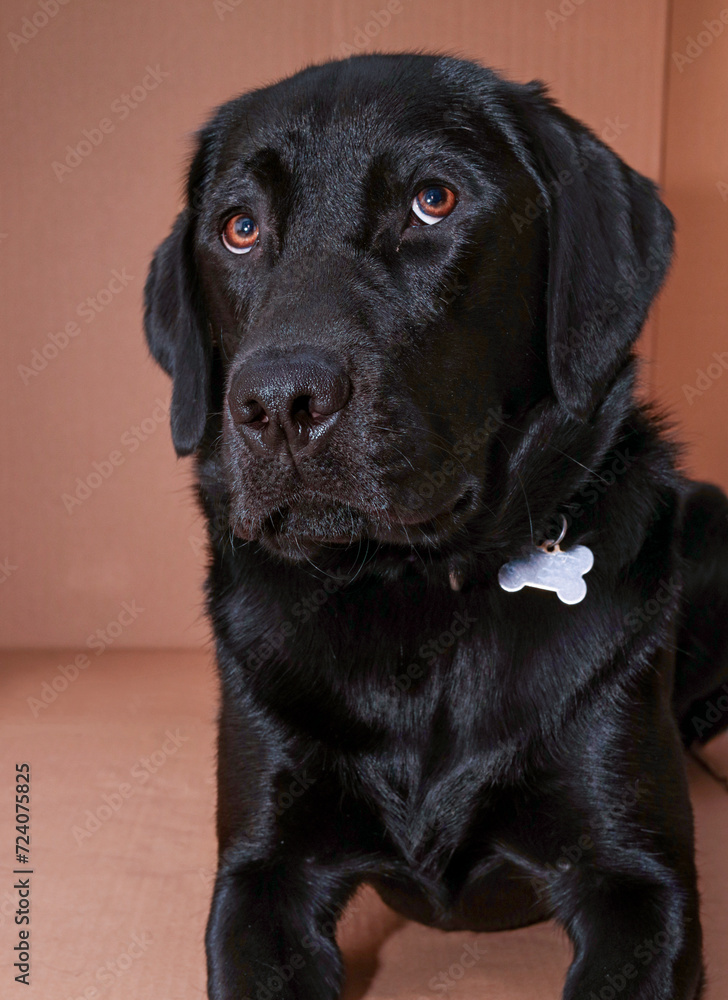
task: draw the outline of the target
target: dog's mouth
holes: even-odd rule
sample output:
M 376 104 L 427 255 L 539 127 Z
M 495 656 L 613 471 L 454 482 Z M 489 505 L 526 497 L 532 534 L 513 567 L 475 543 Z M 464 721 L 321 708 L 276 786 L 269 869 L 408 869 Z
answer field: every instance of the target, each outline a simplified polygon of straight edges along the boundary
M 477 505 L 476 490 L 472 487 L 467 487 L 452 501 L 433 515 L 423 517 L 413 512 L 404 512 L 378 525 L 372 536 L 378 540 L 399 544 L 411 544 L 413 541 L 426 544 L 436 544 L 464 523 L 470 514 L 474 513 Z
M 410 548 L 417 546 L 432 548 L 442 544 L 462 527 L 477 509 L 478 497 L 475 486 L 467 486 L 453 499 L 436 512 L 423 515 L 409 509 L 364 510 L 345 503 L 324 499 L 280 505 L 266 516 L 256 518 L 238 517 L 232 527 L 236 535 L 248 541 L 257 541 L 269 550 L 294 561 L 301 561 L 323 550 L 340 551 L 354 546 L 359 551 L 369 541 Z

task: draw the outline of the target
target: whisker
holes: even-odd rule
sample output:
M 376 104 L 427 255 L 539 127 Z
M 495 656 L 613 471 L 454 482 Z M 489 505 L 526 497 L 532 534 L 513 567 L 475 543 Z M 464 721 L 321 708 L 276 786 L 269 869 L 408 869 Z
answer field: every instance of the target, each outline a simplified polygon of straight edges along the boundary
M 544 442 L 545 447 L 549 448 L 557 452 L 576 464 L 592 475 L 597 479 L 603 482 L 608 482 L 594 470 L 580 462 L 572 456 L 552 444 L 548 442 Z M 525 436 L 526 432 L 522 429 L 516 426 L 509 424 L 501 420 L 502 425 Z
M 517 469 L 515 470 L 521 490 L 523 494 L 529 521 L 531 542 L 535 545 L 532 516 L 531 515 L 530 507 L 524 484 L 521 476 Z M 505 449 L 511 459 L 512 459 L 512 453 L 501 439 L 497 437 L 496 439 Z

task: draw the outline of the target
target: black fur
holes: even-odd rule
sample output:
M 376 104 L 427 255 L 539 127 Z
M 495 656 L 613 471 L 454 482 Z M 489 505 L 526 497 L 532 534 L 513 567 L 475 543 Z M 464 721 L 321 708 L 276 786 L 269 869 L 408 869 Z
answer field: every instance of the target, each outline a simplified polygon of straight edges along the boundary
M 509 84 L 481 67 L 449 58 L 404 55 L 361 57 L 317 67 L 224 105 L 201 132 L 189 179 L 187 206 L 154 259 L 147 285 L 146 331 L 152 354 L 173 377 L 172 434 L 179 455 L 196 452 L 200 499 L 210 527 L 209 611 L 215 628 L 222 694 L 219 737 L 219 868 L 207 933 L 210 997 L 217 1000 L 266 995 L 309 1000 L 338 997 L 343 974 L 333 924 L 359 883 L 372 883 L 387 902 L 411 918 L 445 929 L 494 930 L 555 917 L 566 928 L 576 951 L 563 997 L 587 1000 L 618 984 L 623 1000 L 697 1000 L 702 984 L 701 937 L 683 744 L 709 738 L 728 724 L 726 613 L 728 609 L 728 502 L 718 489 L 685 483 L 660 422 L 635 400 L 632 346 L 665 275 L 672 251 L 672 219 L 653 186 L 548 99 L 540 85 Z M 544 591 L 503 592 L 497 570 L 531 542 L 551 538 L 567 520 L 565 547 L 588 544 L 596 557 L 584 602 L 570 607 Z M 429 183 L 449 186 L 459 197 L 455 211 L 436 225 L 412 225 L 412 197 Z M 234 255 L 222 245 L 221 230 L 235 213 L 255 218 L 261 237 L 250 254 Z

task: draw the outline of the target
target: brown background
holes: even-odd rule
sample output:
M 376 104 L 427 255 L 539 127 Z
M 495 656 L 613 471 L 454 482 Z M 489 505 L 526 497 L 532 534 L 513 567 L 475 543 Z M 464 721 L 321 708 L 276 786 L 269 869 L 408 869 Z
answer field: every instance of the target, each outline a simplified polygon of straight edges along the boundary
M 728 0 L 407 0 L 380 31 L 370 12 L 383 10 L 387 0 L 222 0 L 69 0 L 24 44 L 8 37 L 55 0 L 3 0 L 0 11 L 0 91 L 4 114 L 0 176 L 0 241 L 4 361 L 0 368 L 0 646 L 38 648 L 9 656 L 2 677 L 2 759 L 33 762 L 33 983 L 27 995 L 48 1000 L 101 996 L 106 1000 L 202 1000 L 205 994 L 202 940 L 214 865 L 214 673 L 208 651 L 148 652 L 150 647 L 199 646 L 208 634 L 200 616 L 203 529 L 191 501 L 188 461 L 177 462 L 157 400 L 169 400 L 169 382 L 147 357 L 141 331 L 141 295 L 150 253 L 168 231 L 177 209 L 190 136 L 219 101 L 353 46 L 365 51 L 427 49 L 474 57 L 518 79 L 542 77 L 569 111 L 595 127 L 630 164 L 664 183 L 666 199 L 678 218 L 678 260 L 642 343 L 646 388 L 671 408 L 688 445 L 689 470 L 728 485 L 726 406 L 728 375 L 698 377 L 728 345 L 724 318 L 728 312 L 728 28 L 701 48 L 697 38 Z M 428 996 L 431 977 L 456 964 L 473 934 L 444 934 L 403 921 L 370 897 L 349 907 L 340 932 L 347 961 L 347 1000 Z M 570 952 L 562 933 L 548 925 L 478 938 L 486 956 L 457 986 L 456 1000 L 557 1000 Z M 727 801 L 721 787 L 690 762 L 711 1000 L 728 996 L 724 886 Z M 12 993 L 13 897 L 8 852 L 0 861 L 0 975 L 5 995 Z M 61 499 L 115 452 L 121 463 L 69 515 Z M 59 181 L 52 167 L 104 119 L 114 127 Z M 151 936 L 151 947 L 94 995 L 98 972 L 125 957 L 134 935 Z M 59 334 L 75 320 L 79 331 L 36 376 L 18 371 Z M 130 277 L 90 323 L 77 310 L 107 287 L 115 269 Z M 133 792 L 89 837 L 77 838 L 126 782 Z M 170 731 L 180 738 L 148 781 L 135 777 L 138 761 L 167 753 Z M 151 89 L 123 120 L 116 102 L 146 79 Z M 728 746 L 725 735 L 705 751 L 716 770 L 725 775 Z M 10 781 L 4 793 L 2 815 L 11 816 Z M 131 451 L 136 426 L 144 439 Z M 161 71 L 156 87 L 147 67 Z
M 728 28 L 701 48 L 697 40 L 707 19 L 720 25 L 720 0 L 509 0 L 404 0 L 388 26 L 378 30 L 370 11 L 384 9 L 385 0 L 226 0 L 97 2 L 69 0 L 43 25 L 37 0 L 5 0 L 0 18 L 4 126 L 0 221 L 4 356 L 0 378 L 1 482 L 4 535 L 0 548 L 1 644 L 84 650 L 90 635 L 116 621 L 125 602 L 135 608 L 132 622 L 115 631 L 114 647 L 195 646 L 207 636 L 200 612 L 203 530 L 191 501 L 188 462 L 177 462 L 156 400 L 169 400 L 169 382 L 147 357 L 141 333 L 141 295 L 150 253 L 167 232 L 176 212 L 190 135 L 214 106 L 233 95 L 355 46 L 361 51 L 425 49 L 473 57 L 517 79 L 543 78 L 568 111 L 592 125 L 631 165 L 664 183 L 666 199 L 679 220 L 678 257 L 669 286 L 642 341 L 648 387 L 671 408 L 688 446 L 689 471 L 728 486 L 726 403 L 728 374 L 697 382 L 717 353 L 727 351 L 728 255 Z M 62 499 L 115 451 L 120 463 L 81 504 L 68 513 Z M 53 167 L 104 118 L 114 127 L 60 180 Z M 74 320 L 79 332 L 36 375 L 28 375 L 32 357 Z M 78 308 L 108 286 L 114 270 L 127 274 L 129 282 L 88 323 Z M 146 97 L 122 119 L 117 100 L 147 79 Z M 24 43 L 17 42 L 24 22 L 35 15 L 40 28 Z M 143 428 L 134 452 L 129 444 L 135 427 Z M 705 386 L 688 401 L 683 386 Z M 155 84 L 146 67 L 159 68 Z M 688 51 L 692 62 L 672 58 Z

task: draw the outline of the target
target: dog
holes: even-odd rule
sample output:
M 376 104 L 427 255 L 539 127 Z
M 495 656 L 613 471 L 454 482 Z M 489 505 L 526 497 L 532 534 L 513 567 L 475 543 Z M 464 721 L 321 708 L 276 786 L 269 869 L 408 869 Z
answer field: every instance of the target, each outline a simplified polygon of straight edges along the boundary
M 224 104 L 198 134 L 183 209 L 152 261 L 145 291 L 145 332 L 152 355 L 172 378 L 171 433 L 178 456 L 194 455 L 199 499 L 209 526 L 208 610 L 214 630 L 221 691 L 218 748 L 218 869 L 206 935 L 209 998 L 257 997 L 263 989 L 290 1000 L 334 1000 L 344 978 L 334 924 L 363 882 L 407 918 L 444 930 L 496 931 L 554 918 L 566 929 L 575 949 L 563 997 L 590 1000 L 619 977 L 622 1000 L 697 1000 L 704 987 L 692 822 L 683 751 L 726 728 L 728 711 L 707 711 L 728 689 L 728 500 L 717 487 L 685 480 L 665 420 L 637 398 L 633 346 L 669 268 L 674 224 L 655 187 L 552 101 L 540 83 L 512 83 L 475 64 L 449 57 L 404 54 L 359 56 L 317 66 Z

